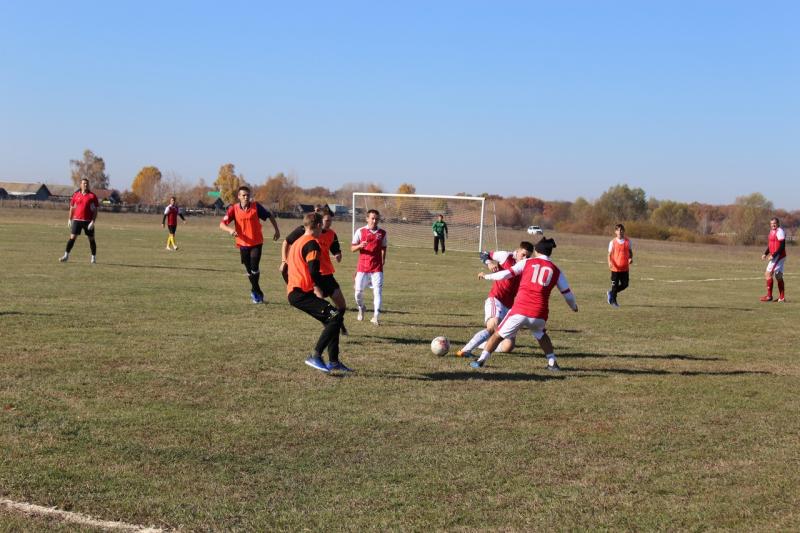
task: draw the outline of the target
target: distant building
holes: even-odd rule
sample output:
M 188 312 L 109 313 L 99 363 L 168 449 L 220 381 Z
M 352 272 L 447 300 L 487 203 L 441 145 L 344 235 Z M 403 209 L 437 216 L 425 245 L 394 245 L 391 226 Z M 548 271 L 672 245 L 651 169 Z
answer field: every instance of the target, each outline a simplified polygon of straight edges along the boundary
M 116 205 L 122 203 L 121 196 L 119 191 L 111 189 L 92 189 L 101 204 L 107 204 Z
M 50 184 L 45 184 L 50 192 L 49 200 L 56 201 L 69 201 L 74 193 L 78 189 L 75 187 L 70 185 Z
M 34 200 L 47 200 L 51 195 L 47 186 L 42 183 L 29 183 L 7 182 L 0 182 L 0 189 L 5 190 L 7 198 L 11 199 Z

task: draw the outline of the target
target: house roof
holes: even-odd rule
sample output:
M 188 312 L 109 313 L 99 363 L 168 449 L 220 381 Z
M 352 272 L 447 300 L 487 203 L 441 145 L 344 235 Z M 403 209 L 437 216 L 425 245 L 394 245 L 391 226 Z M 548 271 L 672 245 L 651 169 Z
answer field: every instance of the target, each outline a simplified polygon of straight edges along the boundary
M 51 184 L 45 184 L 52 195 L 56 196 L 71 197 L 73 193 L 77 190 L 74 186 L 69 185 Z
M 92 189 L 91 191 L 96 195 L 99 200 L 105 200 L 111 198 L 112 196 L 119 197 L 119 192 L 115 190 L 111 189 Z
M 43 187 L 49 191 L 45 185 L 41 183 L 29 183 L 7 182 L 0 182 L 0 187 L 6 190 L 10 195 L 19 194 L 35 194 Z

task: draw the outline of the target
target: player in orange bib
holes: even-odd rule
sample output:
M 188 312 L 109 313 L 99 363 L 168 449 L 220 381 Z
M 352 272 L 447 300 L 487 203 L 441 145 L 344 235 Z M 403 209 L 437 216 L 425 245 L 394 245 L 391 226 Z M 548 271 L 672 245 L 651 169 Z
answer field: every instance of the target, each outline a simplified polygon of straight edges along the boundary
M 633 261 L 633 255 L 630 241 L 625 236 L 625 229 L 623 224 L 617 224 L 615 227 L 615 238 L 610 241 L 608 248 L 608 265 L 611 272 L 611 287 L 607 294 L 607 303 L 614 307 L 619 307 L 617 300 L 617 294 L 625 290 L 629 284 L 629 271 L 630 265 Z

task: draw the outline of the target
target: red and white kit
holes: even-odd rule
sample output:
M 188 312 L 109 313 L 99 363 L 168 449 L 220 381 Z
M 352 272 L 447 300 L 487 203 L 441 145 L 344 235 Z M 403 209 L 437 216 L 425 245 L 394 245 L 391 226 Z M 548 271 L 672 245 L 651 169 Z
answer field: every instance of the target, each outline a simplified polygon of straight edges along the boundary
M 519 329 L 524 328 L 531 330 L 532 335 L 538 340 L 544 335 L 546 323 L 549 313 L 549 297 L 553 288 L 558 288 L 571 308 L 576 309 L 577 305 L 566 278 L 557 266 L 546 256 L 542 255 L 516 263 L 510 270 L 505 270 L 483 276 L 489 280 L 503 280 L 518 276 L 520 280 L 516 297 L 510 310 L 498 327 L 498 333 L 503 338 L 514 338 Z
M 485 314 L 484 323 L 488 322 L 491 318 L 497 318 L 499 322 L 505 317 L 512 305 L 520 283 L 520 277 L 516 276 L 506 279 L 498 280 L 493 283 L 489 293 L 485 301 Z M 501 251 L 491 251 L 488 258 L 499 263 L 501 270 L 510 270 L 516 263 L 513 252 Z
M 384 251 L 388 245 L 388 241 L 386 231 L 379 227 L 372 229 L 365 225 L 354 232 L 352 245 L 367 243 L 359 252 L 357 271 L 355 277 L 355 297 L 357 305 L 360 311 L 364 311 L 363 291 L 371 284 L 373 289 L 374 303 L 374 315 L 377 319 L 382 303 L 383 271 Z
M 776 258 L 775 255 L 781 248 L 782 241 L 785 241 L 785 233 L 783 228 L 779 227 L 770 231 L 768 239 L 768 247 L 769 253 L 773 256 L 767 266 L 767 273 L 784 273 L 784 264 L 786 256 L 785 245 Z

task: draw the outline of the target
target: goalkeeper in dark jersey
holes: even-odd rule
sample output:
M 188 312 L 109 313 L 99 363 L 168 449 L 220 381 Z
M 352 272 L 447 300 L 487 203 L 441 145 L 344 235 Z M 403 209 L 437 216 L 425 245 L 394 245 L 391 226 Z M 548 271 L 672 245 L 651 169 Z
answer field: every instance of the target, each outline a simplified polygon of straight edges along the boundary
M 433 223 L 432 228 L 434 239 L 434 250 L 435 254 L 438 254 L 439 243 L 441 243 L 442 254 L 445 254 L 445 241 L 448 234 L 448 228 L 446 223 L 442 214 L 438 214 L 438 220 Z

